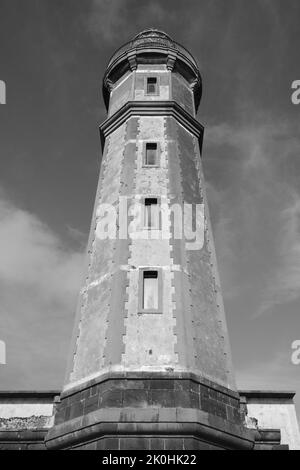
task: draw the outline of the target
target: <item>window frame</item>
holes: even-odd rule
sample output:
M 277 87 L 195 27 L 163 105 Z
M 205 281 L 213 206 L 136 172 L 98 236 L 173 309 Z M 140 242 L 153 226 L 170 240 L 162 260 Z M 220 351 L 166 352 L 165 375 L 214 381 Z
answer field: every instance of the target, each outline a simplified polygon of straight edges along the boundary
M 163 314 L 163 288 L 162 267 L 154 267 L 150 266 L 148 267 L 140 268 L 139 271 L 138 299 L 138 314 Z M 157 272 L 158 304 L 158 309 L 143 309 L 144 291 L 144 272 Z
M 157 141 L 151 141 L 153 140 L 145 142 L 144 141 L 143 150 L 143 161 L 142 166 L 146 168 L 159 168 L 160 166 L 160 154 L 161 156 L 160 143 Z M 147 151 L 147 145 L 150 144 L 156 144 L 156 164 L 152 165 L 146 163 Z
M 142 226 L 143 230 L 155 231 L 159 231 L 162 230 L 162 223 L 161 204 L 161 196 L 156 196 L 148 195 L 143 197 L 142 202 L 143 208 L 142 221 Z M 149 226 L 145 224 L 146 218 L 145 213 L 146 215 L 146 200 L 152 200 L 150 199 L 155 199 L 157 200 L 158 214 L 158 226 L 154 227 L 153 226 L 149 227 Z
M 144 84 L 144 88 L 145 96 L 159 96 L 159 91 L 160 85 L 159 78 L 161 78 L 157 75 L 148 75 L 146 76 L 145 77 Z M 155 92 L 148 92 L 148 79 L 152 79 L 150 78 L 155 78 L 156 80 L 156 88 Z

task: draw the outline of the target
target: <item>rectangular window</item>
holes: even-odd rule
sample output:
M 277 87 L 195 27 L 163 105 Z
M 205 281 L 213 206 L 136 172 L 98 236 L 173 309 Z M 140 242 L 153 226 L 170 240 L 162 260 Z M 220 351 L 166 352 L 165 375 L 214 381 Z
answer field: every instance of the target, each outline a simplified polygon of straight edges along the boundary
M 159 303 L 158 297 L 159 299 L 158 286 L 158 271 L 143 271 L 143 301 L 142 306 L 143 310 L 157 310 Z
M 158 199 L 156 198 L 145 198 L 144 205 L 144 227 L 148 229 L 159 229 L 159 210 Z
M 157 94 L 158 87 L 157 86 L 157 78 L 155 77 L 148 77 L 147 80 L 147 94 Z
M 157 143 L 146 143 L 145 156 L 145 165 L 148 166 L 157 166 L 158 164 L 158 160 Z
M 138 314 L 163 314 L 163 292 L 162 269 L 154 267 L 149 267 L 147 268 L 143 268 L 139 270 L 139 277 L 138 300 Z

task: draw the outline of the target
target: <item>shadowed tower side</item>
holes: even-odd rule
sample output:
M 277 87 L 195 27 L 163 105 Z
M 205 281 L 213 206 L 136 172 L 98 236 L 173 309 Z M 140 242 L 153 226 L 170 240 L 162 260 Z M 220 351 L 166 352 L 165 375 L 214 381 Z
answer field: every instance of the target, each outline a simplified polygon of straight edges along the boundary
M 86 279 L 80 293 L 72 343 L 72 348 L 65 383 L 53 428 L 48 435 L 47 444 L 49 448 L 121 449 L 179 449 L 253 448 L 253 437 L 243 425 L 231 361 L 227 329 L 206 199 L 200 153 L 204 129 L 195 118 L 201 96 L 201 77 L 196 63 L 190 53 L 164 33 L 156 30 L 146 30 L 115 52 L 108 65 L 103 80 L 103 93 L 109 116 L 100 127 L 103 155 L 87 253 Z M 184 221 L 184 229 L 189 221 L 191 232 L 196 231 L 195 239 L 175 235 L 177 228 L 176 208 L 186 215 L 185 207 L 193 208 Z M 139 225 L 128 235 L 127 228 L 135 219 L 137 207 L 139 211 Z M 105 236 L 109 227 L 110 237 Z

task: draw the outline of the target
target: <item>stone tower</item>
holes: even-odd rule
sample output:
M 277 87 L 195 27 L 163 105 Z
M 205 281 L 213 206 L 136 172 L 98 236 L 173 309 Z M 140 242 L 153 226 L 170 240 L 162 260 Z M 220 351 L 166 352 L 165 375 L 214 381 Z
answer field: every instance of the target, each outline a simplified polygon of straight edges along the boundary
M 238 393 L 234 381 L 227 330 L 204 186 L 201 159 L 203 127 L 195 118 L 201 96 L 201 77 L 195 60 L 187 50 L 175 42 L 165 33 L 152 29 L 144 31 L 115 52 L 106 69 L 103 84 L 103 94 L 108 113 L 107 119 L 100 127 L 103 155 L 96 199 L 89 238 L 85 279 L 79 298 L 70 358 L 64 387 L 55 417 L 55 424 L 47 438 L 47 448 L 120 449 L 246 449 L 254 447 L 252 435 L 243 426 Z M 194 240 L 177 232 L 180 218 L 174 208 L 185 208 L 183 226 L 191 225 L 199 236 Z M 140 220 L 131 230 L 126 228 L 136 219 Z

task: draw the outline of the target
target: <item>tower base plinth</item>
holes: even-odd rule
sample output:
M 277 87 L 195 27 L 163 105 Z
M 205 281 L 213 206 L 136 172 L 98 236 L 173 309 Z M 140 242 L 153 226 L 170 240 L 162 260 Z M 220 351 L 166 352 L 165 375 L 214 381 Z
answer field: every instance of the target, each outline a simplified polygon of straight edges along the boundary
M 243 417 L 240 412 L 240 405 L 238 393 L 191 373 L 142 373 L 118 373 L 110 374 L 63 392 L 55 417 L 54 427 L 50 430 L 46 439 L 47 449 L 62 449 L 141 450 L 182 450 L 239 449 L 251 450 L 254 446 L 254 433 L 243 425 Z

